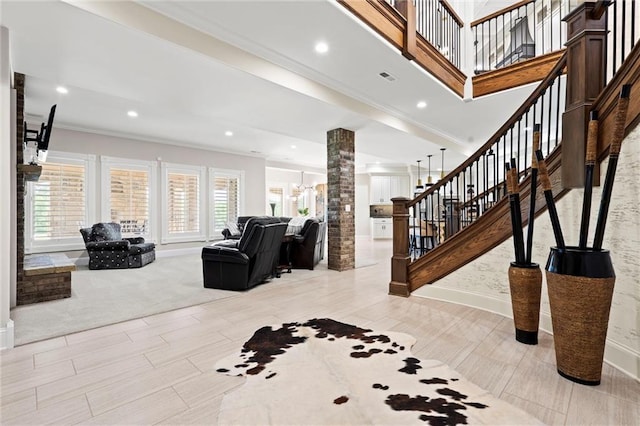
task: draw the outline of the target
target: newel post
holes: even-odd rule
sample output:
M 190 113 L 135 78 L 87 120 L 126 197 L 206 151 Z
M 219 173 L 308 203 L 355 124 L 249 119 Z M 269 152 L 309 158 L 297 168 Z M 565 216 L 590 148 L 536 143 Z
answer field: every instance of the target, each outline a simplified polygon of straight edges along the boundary
M 410 294 L 410 286 L 408 280 L 408 267 L 410 262 L 409 251 L 409 211 L 408 204 L 410 199 L 403 197 L 391 198 L 393 205 L 393 255 L 391 261 L 391 280 L 389 284 L 389 294 L 394 295 L 408 297 Z
M 574 9 L 570 14 L 563 18 L 567 26 L 567 74 L 566 103 L 562 126 L 562 188 L 579 188 L 584 186 L 584 168 L 589 112 L 596 98 L 605 86 L 606 68 L 606 47 L 607 41 L 606 14 L 593 13 L 597 3 L 591 2 L 585 2 Z M 599 174 L 596 170 L 594 174 L 597 185 Z

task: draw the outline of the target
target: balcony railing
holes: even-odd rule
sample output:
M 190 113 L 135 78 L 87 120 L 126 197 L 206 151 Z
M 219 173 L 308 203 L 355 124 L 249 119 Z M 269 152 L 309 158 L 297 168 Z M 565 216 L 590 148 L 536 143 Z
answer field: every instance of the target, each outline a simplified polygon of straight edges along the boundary
M 421 35 L 456 67 L 460 70 L 461 62 L 461 33 L 464 25 L 462 21 L 448 3 L 443 0 L 415 0 L 416 12 L 416 30 Z
M 471 23 L 471 29 L 474 35 L 475 73 L 479 74 L 504 67 L 531 58 L 562 49 L 566 41 L 566 29 L 562 19 L 576 6 L 577 0 L 524 0 Z

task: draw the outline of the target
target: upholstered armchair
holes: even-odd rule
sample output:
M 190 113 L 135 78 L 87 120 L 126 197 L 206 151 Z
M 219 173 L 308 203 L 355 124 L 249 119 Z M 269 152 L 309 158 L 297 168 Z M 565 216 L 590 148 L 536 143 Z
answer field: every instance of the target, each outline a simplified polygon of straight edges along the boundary
M 246 290 L 274 276 L 279 257 L 280 246 L 287 227 L 287 223 L 281 223 L 278 218 L 270 217 L 252 217 L 246 223 L 242 236 L 239 240 L 227 240 L 218 242 L 203 248 L 202 255 L 204 287 L 228 290 Z
M 93 270 L 104 269 L 115 269 L 138 268 L 155 261 L 155 245 L 152 243 L 146 243 L 143 237 L 122 238 L 120 224 L 111 222 L 113 223 L 101 223 L 95 224 L 90 228 L 83 228 L 79 230 L 82 235 L 89 255 L 89 269 Z
M 292 267 L 298 269 L 308 269 L 313 270 L 316 265 L 324 258 L 324 237 L 326 233 L 326 222 L 319 222 L 316 218 L 311 218 L 306 220 L 300 232 L 293 237 L 290 248 L 290 259 Z

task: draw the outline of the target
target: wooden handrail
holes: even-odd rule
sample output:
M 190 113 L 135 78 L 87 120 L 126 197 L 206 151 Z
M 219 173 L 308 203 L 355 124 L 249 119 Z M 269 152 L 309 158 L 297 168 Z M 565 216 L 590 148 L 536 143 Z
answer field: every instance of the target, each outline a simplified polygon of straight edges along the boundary
M 492 19 L 507 13 L 511 11 L 527 5 L 536 1 L 537 0 L 524 0 L 515 4 L 502 9 L 478 20 L 471 22 L 470 27 L 474 27 Z
M 528 111 L 536 100 L 546 91 L 548 87 L 557 77 L 566 65 L 567 57 L 567 53 L 565 52 L 544 80 L 538 86 L 509 119 L 492 136 L 489 140 L 464 162 L 427 190 L 422 193 L 408 203 L 409 208 L 417 204 L 433 193 L 437 191 L 453 178 L 477 160 L 477 158 L 485 152 L 506 132 L 513 127 L 520 117 Z
M 597 20 L 600 19 L 607 9 L 610 4 L 611 4 L 611 0 L 597 0 L 594 8 L 591 13 L 591 19 Z
M 459 26 L 460 27 L 464 27 L 464 22 L 454 10 L 452 6 L 445 0 L 439 0 L 439 2 L 448 12 L 453 18 Z

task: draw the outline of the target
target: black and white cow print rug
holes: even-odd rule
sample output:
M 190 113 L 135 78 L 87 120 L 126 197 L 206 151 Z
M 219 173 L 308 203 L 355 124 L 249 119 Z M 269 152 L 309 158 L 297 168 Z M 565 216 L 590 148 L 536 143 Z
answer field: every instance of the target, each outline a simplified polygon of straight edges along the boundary
M 437 360 L 421 360 L 413 357 L 410 350 L 416 339 L 406 334 L 393 332 L 379 333 L 329 319 L 314 319 L 301 323 L 288 323 L 260 328 L 244 345 L 240 352 L 219 361 L 214 368 L 221 373 L 246 376 L 246 382 L 236 390 L 224 396 L 218 420 L 219 424 L 284 425 L 344 425 L 379 424 L 400 425 L 413 424 L 436 425 L 497 424 L 510 425 L 541 424 L 538 420 L 519 409 L 492 396 L 486 391 L 470 383 L 449 367 Z

